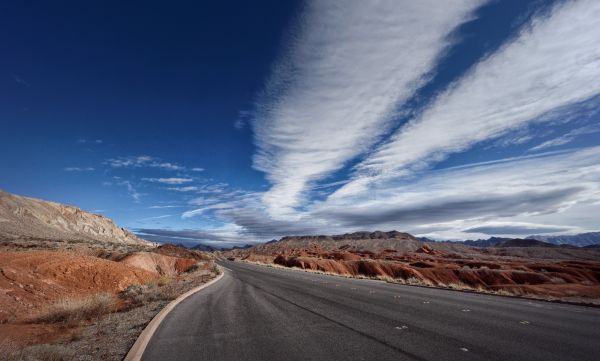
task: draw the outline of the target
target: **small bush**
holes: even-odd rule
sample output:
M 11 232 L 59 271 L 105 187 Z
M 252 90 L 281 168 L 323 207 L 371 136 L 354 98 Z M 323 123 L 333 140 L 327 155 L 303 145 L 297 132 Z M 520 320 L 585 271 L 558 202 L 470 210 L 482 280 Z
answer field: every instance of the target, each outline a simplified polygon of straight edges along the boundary
M 221 268 L 216 264 L 213 264 L 211 268 L 211 271 L 217 275 L 220 275 L 222 272 Z
M 162 287 L 169 284 L 171 281 L 171 279 L 167 277 L 164 276 L 158 279 L 157 284 L 159 287 Z
M 154 283 L 142 285 L 138 284 L 130 285 L 120 293 L 119 297 L 127 302 L 130 307 L 138 307 L 153 301 L 168 300 L 175 299 L 179 294 L 178 290 L 170 284 L 165 284 L 161 287 L 157 287 Z
M 148 302 L 154 301 L 158 299 L 158 295 L 157 292 L 154 292 L 154 287 L 147 285 L 134 284 L 129 286 L 119 294 L 120 298 L 128 302 L 130 306 L 136 307 Z
M 38 316 L 33 322 L 48 323 L 58 323 L 75 324 L 82 321 L 96 319 L 104 315 L 116 311 L 116 298 L 111 294 L 105 293 L 101 293 L 89 297 L 78 299 L 65 299 L 60 301 Z

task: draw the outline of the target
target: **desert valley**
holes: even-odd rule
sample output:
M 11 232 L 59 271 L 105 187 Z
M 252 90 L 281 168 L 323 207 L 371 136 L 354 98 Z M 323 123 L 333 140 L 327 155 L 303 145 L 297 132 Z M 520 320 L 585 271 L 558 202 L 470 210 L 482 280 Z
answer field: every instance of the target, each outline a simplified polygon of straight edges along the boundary
M 388 361 L 599 361 L 600 346 L 600 0 L 341 0 L 171 1 L 68 0 L 62 1 L 2 1 L 0 10 L 0 361 Z

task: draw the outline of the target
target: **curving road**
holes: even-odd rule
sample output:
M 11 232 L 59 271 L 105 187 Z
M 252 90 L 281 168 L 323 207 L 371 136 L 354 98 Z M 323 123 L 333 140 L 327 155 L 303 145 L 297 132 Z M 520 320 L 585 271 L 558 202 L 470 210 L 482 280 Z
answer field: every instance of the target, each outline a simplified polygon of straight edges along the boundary
M 168 315 L 152 338 L 142 360 L 412 360 L 600 360 L 600 309 L 417 287 L 395 285 L 377 281 L 349 279 L 235 262 L 220 262 L 227 269 L 223 279 L 185 300 Z

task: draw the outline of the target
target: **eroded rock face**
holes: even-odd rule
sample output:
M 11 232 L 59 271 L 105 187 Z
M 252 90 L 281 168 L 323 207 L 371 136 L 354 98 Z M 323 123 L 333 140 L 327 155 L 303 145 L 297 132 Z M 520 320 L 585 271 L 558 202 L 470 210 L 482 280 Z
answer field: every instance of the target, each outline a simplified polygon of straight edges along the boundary
M 115 293 L 121 291 L 131 284 L 142 284 L 159 276 L 157 274 L 121 263 L 73 253 L 64 251 L 39 251 L 0 252 L 0 321 L 6 320 L 12 317 L 18 320 L 34 314 L 44 307 L 64 299 L 75 299 L 102 292 Z
M 99 242 L 146 246 L 152 246 L 156 244 L 141 239 L 123 228 L 117 226 L 110 219 L 100 215 L 86 212 L 76 207 L 25 197 L 17 196 L 0 190 L 0 237 L 5 239 L 30 238 L 49 240 L 69 240 Z
M 399 232 L 397 237 L 373 238 L 369 232 L 369 238 L 357 239 L 347 236 L 287 237 L 279 241 L 246 249 L 227 252 L 225 256 L 253 262 L 272 263 L 283 266 L 355 277 L 377 278 L 405 283 L 488 291 L 510 294 L 563 298 L 579 301 L 583 299 L 600 301 L 600 250 L 553 247 L 541 247 L 519 240 L 513 240 L 510 247 L 483 248 L 441 243 L 425 243 Z
M 127 256 L 120 261 L 121 263 L 142 269 L 164 276 L 173 276 L 189 270 L 197 264 L 197 259 L 189 258 L 174 257 L 152 252 L 137 252 Z

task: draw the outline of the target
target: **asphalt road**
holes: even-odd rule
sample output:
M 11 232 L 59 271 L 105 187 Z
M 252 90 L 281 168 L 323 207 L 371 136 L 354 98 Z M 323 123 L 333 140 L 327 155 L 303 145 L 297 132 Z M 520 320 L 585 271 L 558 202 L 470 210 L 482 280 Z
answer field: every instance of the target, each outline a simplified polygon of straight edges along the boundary
M 142 360 L 436 360 L 600 360 L 600 309 L 418 287 L 395 285 L 378 281 L 350 279 L 234 262 L 220 262 L 226 269 L 226 275 L 219 281 L 184 301 L 169 314 L 152 338 Z

